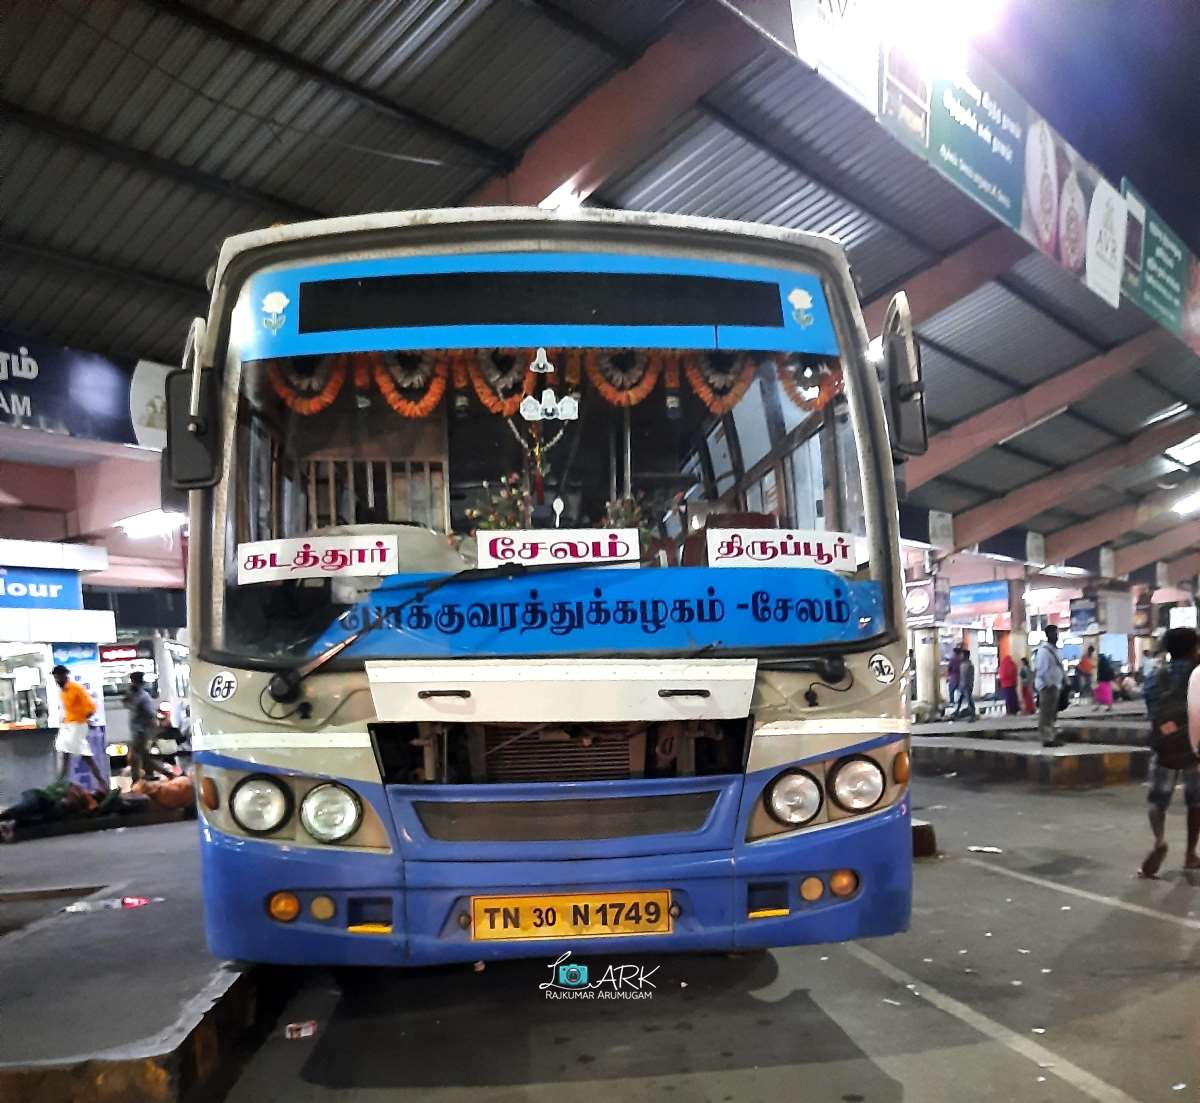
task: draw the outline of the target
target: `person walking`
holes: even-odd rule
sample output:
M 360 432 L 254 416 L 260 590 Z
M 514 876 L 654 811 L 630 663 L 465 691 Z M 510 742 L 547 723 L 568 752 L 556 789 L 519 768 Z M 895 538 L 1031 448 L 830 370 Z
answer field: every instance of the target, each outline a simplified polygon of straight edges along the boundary
M 144 774 L 147 781 L 154 780 L 158 772 L 149 747 L 157 728 L 157 712 L 144 683 L 144 675 L 139 670 L 130 674 L 129 690 L 125 700 L 128 711 L 131 738 L 129 757 L 132 782 L 136 784 Z
M 1096 650 L 1095 646 L 1089 646 L 1085 655 L 1077 665 L 1078 689 L 1081 699 L 1086 696 L 1093 696 L 1093 683 L 1096 670 Z
M 1104 710 L 1111 712 L 1113 708 L 1114 694 L 1114 683 L 1116 676 L 1112 662 L 1106 654 L 1101 653 L 1097 659 L 1096 682 L 1093 697 L 1097 711 Z
M 976 720 L 976 708 L 973 697 L 973 693 L 975 677 L 975 667 L 968 650 L 963 650 L 959 670 L 959 700 L 958 707 L 953 715 L 953 719 L 960 719 L 965 705 L 968 711 L 968 719 L 972 721 Z
M 1196 853 L 1200 838 L 1200 758 L 1196 755 L 1200 734 L 1200 680 L 1197 676 L 1200 644 L 1200 636 L 1192 628 L 1175 628 L 1166 633 L 1164 644 L 1168 658 L 1166 667 L 1152 673 L 1145 681 L 1144 697 L 1154 733 L 1155 745 L 1150 765 L 1149 818 L 1154 842 L 1138 871 L 1142 877 L 1154 878 L 1161 867 L 1168 850 L 1165 838 L 1166 816 L 1176 785 L 1182 780 L 1186 810 L 1186 846 L 1184 869 L 1200 871 L 1200 856 Z
M 1019 681 L 1022 710 L 1024 714 L 1031 715 L 1035 713 L 1034 684 L 1034 672 L 1029 662 L 1028 656 L 1022 656 L 1019 671 Z
M 947 663 L 948 708 L 952 715 L 957 710 L 959 703 L 960 670 L 962 660 L 963 650 L 962 645 L 955 645 L 953 652 Z
M 1016 662 L 1010 654 L 1006 654 L 1000 661 L 998 672 L 998 680 L 1005 706 L 1006 715 L 1016 715 L 1019 710 L 1018 690 L 1019 672 Z
M 96 711 L 95 703 L 87 692 L 79 683 L 72 680 L 68 668 L 58 664 L 52 671 L 52 675 L 60 690 L 63 716 L 55 741 L 55 748 L 60 757 L 58 775 L 60 781 L 66 778 L 72 754 L 85 760 L 99 788 L 108 788 L 94 760 L 93 752 L 88 740 L 88 720 Z
M 1034 686 L 1037 696 L 1039 723 L 1039 733 L 1043 747 L 1058 747 L 1063 744 L 1056 738 L 1056 723 L 1065 676 L 1064 664 L 1057 647 L 1058 629 L 1056 625 L 1050 624 L 1045 627 L 1045 639 L 1036 652 L 1034 667 Z

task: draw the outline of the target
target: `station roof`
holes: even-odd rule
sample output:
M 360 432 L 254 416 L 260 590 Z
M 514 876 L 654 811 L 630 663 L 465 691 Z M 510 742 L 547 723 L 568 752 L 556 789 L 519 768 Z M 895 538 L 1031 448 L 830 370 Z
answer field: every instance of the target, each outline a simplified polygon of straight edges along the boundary
M 190 316 L 205 310 L 205 276 L 224 237 L 277 222 L 362 212 L 462 204 L 504 176 L 514 180 L 540 148 L 571 153 L 564 124 L 621 80 L 652 103 L 653 141 L 633 141 L 603 172 L 587 202 L 617 207 L 752 220 L 836 235 L 845 243 L 868 309 L 911 282 L 978 253 L 996 267 L 958 286 L 942 278 L 935 309 L 919 319 L 932 429 L 935 436 L 1152 332 L 1152 321 L 1127 303 L 1114 310 L 1047 258 L 1030 249 L 879 127 L 870 114 L 821 77 L 758 37 L 712 0 L 377 0 L 367 5 L 324 0 L 44 0 L 24 0 L 9 19 L 15 40 L 0 99 L 9 124 L 0 200 L 6 215 L 2 244 L 10 259 L 0 299 L 0 325 L 82 348 L 170 362 L 177 360 Z M 1003 505 L 1006 496 L 1095 458 L 1096 477 L 1018 522 L 1033 531 L 1061 532 L 1186 480 L 1200 457 L 1159 451 L 1115 466 L 1103 461 L 1156 425 L 1179 422 L 1200 407 L 1200 363 L 1184 345 L 1170 337 L 1140 352 L 1133 367 L 1007 440 L 968 457 L 911 489 L 910 505 L 956 512 Z M 1152 537 L 1179 520 L 1161 512 L 1108 539 L 1119 546 Z M 695 64 L 647 73 L 650 53 Z M 686 80 L 694 92 L 672 104 L 661 86 Z M 720 22 L 721 52 L 695 45 Z

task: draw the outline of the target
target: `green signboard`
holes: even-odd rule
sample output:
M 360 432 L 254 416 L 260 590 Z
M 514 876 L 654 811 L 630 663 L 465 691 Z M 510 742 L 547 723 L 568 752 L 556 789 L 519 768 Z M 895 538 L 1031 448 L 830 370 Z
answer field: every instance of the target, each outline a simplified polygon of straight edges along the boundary
M 1126 178 L 1121 183 L 1127 206 L 1127 229 L 1125 243 L 1125 260 L 1122 287 L 1124 294 L 1151 317 L 1175 334 L 1181 334 L 1185 293 L 1187 289 L 1190 254 L 1186 246 L 1147 203 Z
M 882 52 L 880 100 L 880 120 L 889 130 L 972 197 L 1013 229 L 1020 229 L 1027 109 L 1025 101 L 980 57 L 972 52 L 953 77 L 935 73 L 900 45 L 887 43 Z

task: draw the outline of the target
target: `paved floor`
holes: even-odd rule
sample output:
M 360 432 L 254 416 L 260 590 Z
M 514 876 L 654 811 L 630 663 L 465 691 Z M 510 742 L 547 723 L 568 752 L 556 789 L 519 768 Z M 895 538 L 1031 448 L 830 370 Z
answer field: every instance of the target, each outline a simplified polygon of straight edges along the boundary
M 601 1100 L 742 1103 L 799 1099 L 840 1103 L 1013 1103 L 1017 1101 L 1170 1101 L 1200 1099 L 1200 1052 L 1196 1036 L 1200 991 L 1200 880 L 1180 873 L 1182 811 L 1171 812 L 1172 852 L 1161 881 L 1139 881 L 1130 876 L 1145 847 L 1144 789 L 1138 785 L 1075 793 L 970 785 L 960 780 L 917 779 L 914 792 L 918 813 L 935 822 L 945 858 L 919 864 L 913 930 L 889 940 L 748 955 L 662 958 L 653 1000 L 610 1004 L 549 1002 L 537 990 L 547 968 L 542 961 L 397 974 L 312 972 L 229 1093 L 228 1103 L 366 1103 L 427 1100 L 433 1103 L 530 1103 Z M 319 1025 L 315 1037 L 288 1041 L 285 1024 L 312 1019 Z M 971 852 L 970 846 L 1000 847 L 1001 853 Z
M 137 1057 L 171 1048 L 168 1042 L 231 984 L 234 974 L 208 954 L 203 938 L 196 822 L 185 822 L 52 838 L 0 846 L 0 933 L 0 997 L 0 1066 L 63 1063 L 86 1056 Z M 163 897 L 162 901 L 139 908 L 65 914 L 63 906 L 90 896 L 96 900 L 127 896 Z

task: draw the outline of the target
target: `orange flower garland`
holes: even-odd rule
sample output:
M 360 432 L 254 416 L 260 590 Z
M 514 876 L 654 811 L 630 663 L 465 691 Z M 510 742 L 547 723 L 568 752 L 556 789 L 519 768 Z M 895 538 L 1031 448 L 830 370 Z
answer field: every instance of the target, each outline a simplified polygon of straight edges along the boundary
M 641 379 L 635 386 L 625 389 L 614 386 L 606 379 L 600 369 L 598 355 L 590 349 L 585 356 L 584 365 L 589 382 L 609 404 L 618 407 L 631 407 L 639 404 L 649 395 L 657 383 L 663 368 L 663 358 L 657 354 L 648 355 Z
M 688 356 L 685 360 L 685 375 L 693 390 L 711 413 L 719 415 L 726 413 L 733 409 L 744 395 L 754 377 L 755 371 L 755 363 L 752 357 L 743 355 L 738 377 L 728 391 L 721 394 L 716 393 L 703 377 L 697 356 Z
M 797 380 L 794 365 L 779 362 L 776 367 L 777 378 L 783 390 L 797 407 L 807 412 L 818 412 L 826 407 L 842 389 L 843 379 L 841 368 L 837 363 L 815 375 L 817 394 L 812 397 L 806 397 L 803 392 L 807 388 L 802 388 Z
M 489 412 L 510 418 L 515 416 L 524 397 L 532 393 L 534 382 L 533 374 L 526 371 L 522 388 L 506 398 L 502 398 L 493 390 L 484 377 L 476 358 L 467 358 L 467 370 L 475 392 L 481 403 Z
M 330 367 L 329 378 L 319 392 L 310 397 L 304 395 L 288 383 L 278 361 L 269 361 L 267 368 L 268 380 L 275 393 L 288 409 L 302 416 L 308 416 L 321 412 L 333 404 L 345 383 L 347 372 L 344 357 L 335 357 Z
M 444 396 L 450 374 L 448 357 L 442 356 L 435 361 L 431 378 L 425 393 L 418 401 L 407 400 L 397 385 L 382 356 L 378 354 L 371 354 L 374 380 L 385 400 L 392 410 L 404 417 L 416 419 L 428 417 L 438 405 Z

